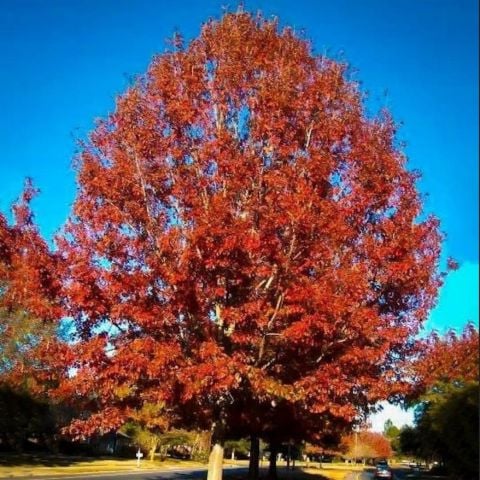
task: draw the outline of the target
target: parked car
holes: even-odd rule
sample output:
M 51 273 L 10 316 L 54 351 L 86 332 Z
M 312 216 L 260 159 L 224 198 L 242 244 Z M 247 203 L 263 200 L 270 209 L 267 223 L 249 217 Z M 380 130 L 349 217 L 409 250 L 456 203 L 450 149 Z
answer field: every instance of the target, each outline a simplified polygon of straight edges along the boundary
M 375 469 L 374 478 L 377 479 L 391 479 L 393 478 L 393 474 L 391 469 L 386 461 L 381 461 L 376 464 Z

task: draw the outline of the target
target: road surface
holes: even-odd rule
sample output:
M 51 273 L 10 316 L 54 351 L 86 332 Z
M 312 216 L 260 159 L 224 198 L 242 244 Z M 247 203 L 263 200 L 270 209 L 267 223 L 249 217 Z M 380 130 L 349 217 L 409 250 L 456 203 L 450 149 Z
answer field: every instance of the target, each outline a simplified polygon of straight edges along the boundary
M 172 470 L 173 469 L 165 469 L 126 472 L 110 473 L 105 472 L 94 474 L 80 474 L 50 475 L 15 477 L 15 480 L 72 480 L 77 479 L 104 480 L 179 480 L 202 479 L 206 477 L 207 468 L 185 469 Z M 249 471 L 247 467 L 226 466 L 224 469 L 224 477 L 227 478 L 233 474 L 245 473 Z M 0 477 L 0 480 L 8 478 L 10 479 L 13 477 Z
M 374 480 L 374 469 L 371 467 L 366 467 L 364 471 L 352 472 L 346 476 L 345 480 Z M 396 468 L 392 468 L 393 474 L 393 480 L 406 480 L 406 474 L 411 470 L 403 468 Z

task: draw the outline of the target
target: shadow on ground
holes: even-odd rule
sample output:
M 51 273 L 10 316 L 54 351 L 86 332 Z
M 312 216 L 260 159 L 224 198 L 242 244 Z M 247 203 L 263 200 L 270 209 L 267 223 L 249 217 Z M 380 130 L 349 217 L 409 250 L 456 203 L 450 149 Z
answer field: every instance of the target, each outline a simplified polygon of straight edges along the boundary
M 298 467 L 293 470 L 287 470 L 286 468 L 278 467 L 278 480 L 329 480 L 328 478 L 320 474 L 306 473 L 303 468 Z M 192 473 L 190 472 L 186 473 L 180 472 L 169 475 L 169 480 L 184 480 L 193 478 L 198 479 L 207 478 L 207 471 L 200 471 Z M 223 477 L 229 480 L 247 480 L 248 476 L 248 468 L 244 468 L 242 472 L 235 471 L 231 471 L 227 468 L 224 468 L 223 473 Z M 267 480 L 267 469 L 263 467 L 260 471 L 259 480 Z M 151 474 L 153 475 L 144 479 L 146 480 L 157 480 L 164 477 L 160 475 Z
M 0 466 L 7 467 L 18 467 L 22 466 L 27 467 L 35 467 L 39 466 L 52 467 L 64 467 L 74 465 L 80 463 L 94 462 L 100 460 L 105 460 L 116 461 L 125 460 L 124 458 L 104 457 L 91 457 L 79 456 L 57 455 L 35 454 L 16 454 L 4 453 L 2 452 L 0 456 Z
M 278 470 L 278 480 L 329 480 L 324 476 L 319 474 L 305 473 L 302 468 L 297 468 L 293 471 L 280 468 Z M 206 471 L 201 472 L 189 473 L 180 473 L 173 475 L 169 474 L 169 480 L 203 479 L 206 479 L 207 475 Z M 247 480 L 248 476 L 248 472 L 246 471 L 240 474 L 235 472 L 230 472 L 224 469 L 223 474 L 224 478 L 228 478 L 228 480 Z M 143 480 L 159 480 L 165 477 L 161 474 L 151 474 L 151 475 L 143 477 Z M 260 480 L 268 478 L 266 470 L 260 472 Z

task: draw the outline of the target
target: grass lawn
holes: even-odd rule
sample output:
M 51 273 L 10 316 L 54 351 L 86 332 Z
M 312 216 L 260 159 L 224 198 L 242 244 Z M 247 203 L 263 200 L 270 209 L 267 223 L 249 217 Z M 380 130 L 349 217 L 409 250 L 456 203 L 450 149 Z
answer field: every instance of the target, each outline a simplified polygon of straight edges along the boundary
M 0 478 L 5 477 L 33 476 L 63 474 L 80 474 L 110 472 L 117 472 L 138 471 L 137 463 L 136 459 L 91 458 L 62 456 L 24 455 L 2 455 L 0 458 Z M 206 466 L 202 463 L 185 460 L 168 459 L 164 461 L 156 460 L 152 462 L 151 461 L 142 459 L 141 463 L 140 470 L 146 470 L 164 468 L 174 469 L 181 468 L 196 468 Z
M 1 455 L 0 460 L 0 478 L 13 478 L 23 476 L 61 475 L 90 474 L 96 473 L 145 471 L 162 468 L 171 469 L 205 468 L 206 464 L 187 460 L 168 459 L 164 461 L 157 460 L 151 461 L 142 459 L 140 469 L 138 468 L 136 459 L 114 459 L 110 457 L 100 458 L 95 458 L 60 456 L 30 455 Z M 362 468 L 339 464 L 329 464 L 321 468 L 305 468 L 300 464 L 292 471 L 288 471 L 280 464 L 278 471 L 280 480 L 343 480 L 347 473 Z M 248 462 L 244 461 L 233 462 L 226 459 L 225 466 L 236 465 L 247 466 Z

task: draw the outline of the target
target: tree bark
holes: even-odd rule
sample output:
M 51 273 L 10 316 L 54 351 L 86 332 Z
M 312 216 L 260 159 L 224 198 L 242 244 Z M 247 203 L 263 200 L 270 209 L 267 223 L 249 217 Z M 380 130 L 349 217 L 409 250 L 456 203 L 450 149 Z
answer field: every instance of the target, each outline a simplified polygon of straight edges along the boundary
M 271 480 L 277 480 L 277 468 L 276 464 L 277 462 L 278 446 L 276 443 L 272 442 L 270 444 L 270 456 L 269 460 L 268 479 Z
M 159 442 L 156 440 L 152 440 L 148 453 L 149 459 L 150 461 L 154 461 L 155 457 L 155 454 L 158 447 Z
M 249 463 L 248 480 L 258 480 L 259 476 L 259 436 L 252 434 L 250 438 L 250 454 Z
M 224 449 L 224 430 L 223 426 L 221 422 L 218 422 L 213 425 L 212 432 L 212 442 L 213 446 L 209 458 L 207 480 L 222 480 L 223 467 Z
M 155 455 L 156 447 L 152 447 L 151 449 L 150 447 L 149 454 L 149 459 L 150 461 L 154 461 Z

